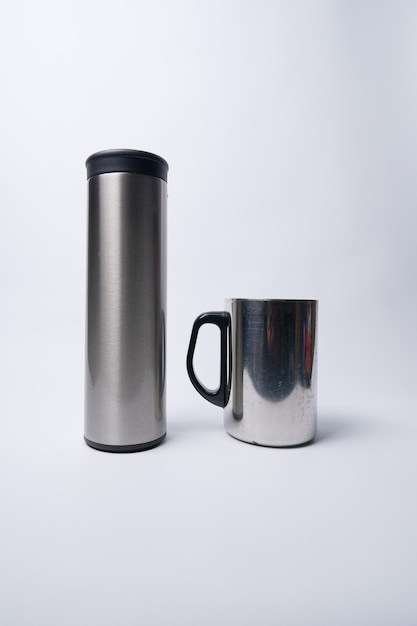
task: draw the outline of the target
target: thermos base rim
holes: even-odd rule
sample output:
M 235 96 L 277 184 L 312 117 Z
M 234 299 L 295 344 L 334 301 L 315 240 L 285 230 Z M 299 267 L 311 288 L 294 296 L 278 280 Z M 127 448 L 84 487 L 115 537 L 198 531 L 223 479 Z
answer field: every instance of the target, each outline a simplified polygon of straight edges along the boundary
M 111 445 L 94 442 L 84 437 L 85 442 L 91 447 L 98 450 L 107 452 L 118 453 L 123 453 L 138 452 L 148 450 L 153 448 L 161 444 L 164 440 L 166 436 L 166 432 L 163 436 L 155 440 L 148 442 L 139 444 L 127 445 Z

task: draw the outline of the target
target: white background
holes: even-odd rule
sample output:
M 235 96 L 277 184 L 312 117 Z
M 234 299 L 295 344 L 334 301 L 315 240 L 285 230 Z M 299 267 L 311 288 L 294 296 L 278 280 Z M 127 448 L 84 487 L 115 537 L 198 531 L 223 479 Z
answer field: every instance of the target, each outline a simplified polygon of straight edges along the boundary
M 61 625 L 339 625 L 414 626 L 417 622 L 416 478 L 417 474 L 416 339 L 417 3 L 410 1 L 230 1 L 38 1 L 1 4 L 0 195 L 0 270 L 1 274 L 0 395 L 0 621 L 2 626 Z M 86 245 L 86 201 L 85 158 L 94 151 L 111 148 L 134 148 L 156 152 L 169 161 L 168 439 L 161 447 L 141 454 L 111 455 L 89 449 L 83 442 L 83 375 Z M 224 297 L 319 298 L 319 431 L 314 445 L 286 450 L 252 447 L 229 438 L 223 430 L 221 411 L 198 396 L 186 377 L 185 358 L 192 322 L 201 311 L 222 309 Z M 203 377 L 217 379 L 217 341 L 203 335 L 198 358 Z

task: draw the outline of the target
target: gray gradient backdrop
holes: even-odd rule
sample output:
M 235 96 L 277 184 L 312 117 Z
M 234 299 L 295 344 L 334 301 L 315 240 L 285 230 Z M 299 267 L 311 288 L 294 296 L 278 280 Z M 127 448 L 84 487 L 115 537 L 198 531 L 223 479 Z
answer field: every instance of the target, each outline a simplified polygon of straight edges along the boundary
M 414 626 L 417 622 L 416 471 L 416 334 L 417 6 L 415 2 L 329 1 L 99 1 L 51 2 L 40 0 L 1 4 L 0 195 L 1 322 L 0 333 L 0 620 L 3 626 L 56 625 L 221 625 Z M 96 150 L 122 147 L 156 151 L 169 161 L 168 438 L 162 447 L 142 454 L 117 456 L 92 451 L 82 441 L 86 217 L 85 157 Z M 290 450 L 259 449 L 230 439 L 223 430 L 221 412 L 198 396 L 187 379 L 184 360 L 193 319 L 202 311 L 222 309 L 224 297 L 319 298 L 319 434 L 313 446 Z M 218 368 L 217 337 L 207 330 L 195 355 L 201 377 L 215 385 Z

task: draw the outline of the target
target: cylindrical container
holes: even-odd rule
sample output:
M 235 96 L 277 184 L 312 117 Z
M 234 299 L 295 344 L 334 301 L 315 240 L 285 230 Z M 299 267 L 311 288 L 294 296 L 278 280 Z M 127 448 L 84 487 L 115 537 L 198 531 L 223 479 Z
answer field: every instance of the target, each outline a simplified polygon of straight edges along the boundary
M 85 441 L 94 448 L 112 452 L 130 452 L 149 449 L 162 442 L 166 434 L 165 395 L 166 260 L 167 162 L 159 156 L 145 152 L 132 150 L 110 150 L 92 154 L 86 161 L 88 185 L 88 261 L 85 388 Z
M 224 423 L 227 433 L 242 441 L 265 446 L 280 447 L 300 445 L 312 441 L 316 432 L 317 398 L 317 314 L 318 302 L 314 300 L 279 300 L 227 299 L 225 303 L 225 311 L 201 314 L 196 320 L 193 327 L 187 359 L 187 369 L 193 385 L 205 399 L 224 408 Z M 221 363 L 220 384 L 217 390 L 209 390 L 198 380 L 193 367 L 193 357 L 199 329 L 205 323 L 216 324 L 221 330 Z

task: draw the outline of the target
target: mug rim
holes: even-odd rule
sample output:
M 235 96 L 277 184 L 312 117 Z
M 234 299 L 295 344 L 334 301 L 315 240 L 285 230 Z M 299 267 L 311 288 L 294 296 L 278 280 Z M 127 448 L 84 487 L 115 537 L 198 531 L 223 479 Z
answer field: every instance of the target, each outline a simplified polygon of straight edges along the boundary
M 225 301 L 250 302 L 260 302 L 283 303 L 317 303 L 320 301 L 317 299 L 299 299 L 295 298 L 291 299 L 285 299 L 263 298 L 225 298 Z

